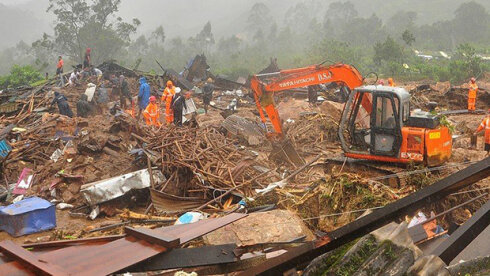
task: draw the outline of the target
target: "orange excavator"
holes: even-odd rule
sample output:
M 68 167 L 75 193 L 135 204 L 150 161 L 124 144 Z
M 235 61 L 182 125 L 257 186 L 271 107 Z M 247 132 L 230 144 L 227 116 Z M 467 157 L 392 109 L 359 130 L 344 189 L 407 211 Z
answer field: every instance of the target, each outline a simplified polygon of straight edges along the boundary
M 452 137 L 448 128 L 439 124 L 438 116 L 417 110 L 410 112 L 410 95 L 404 88 L 378 85 L 363 85 L 364 79 L 358 70 L 351 65 L 343 64 L 337 64 L 326 66 L 320 64 L 307 67 L 284 70 L 278 72 L 254 75 L 251 80 L 251 87 L 254 92 L 254 97 L 262 122 L 266 123 L 265 111 L 272 124 L 274 132 L 267 135 L 278 140 L 283 140 L 282 124 L 275 106 L 273 96 L 274 92 L 290 90 L 296 88 L 329 83 L 338 83 L 347 98 L 339 125 L 338 134 L 345 157 L 385 162 L 400 163 L 418 162 L 431 166 L 436 166 L 445 162 L 450 158 L 452 150 Z

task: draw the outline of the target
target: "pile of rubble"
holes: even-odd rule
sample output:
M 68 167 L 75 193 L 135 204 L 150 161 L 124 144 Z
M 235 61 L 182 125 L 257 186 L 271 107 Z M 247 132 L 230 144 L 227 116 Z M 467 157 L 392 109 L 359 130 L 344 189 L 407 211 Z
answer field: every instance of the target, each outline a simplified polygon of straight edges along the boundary
M 22 213 L 27 215 L 45 211 L 46 221 L 42 231 L 58 226 L 43 242 L 27 245 L 48 264 L 34 267 L 34 273 L 49 273 L 67 259 L 85 256 L 80 263 L 63 266 L 64 272 L 77 273 L 82 266 L 101 269 L 100 274 L 163 270 L 172 275 L 178 270 L 195 271 L 201 274 L 217 274 L 259 268 L 258 263 L 267 263 L 267 259 L 297 249 L 302 252 L 318 249 L 332 241 L 337 250 L 312 263 L 304 272 L 308 275 L 362 271 L 376 267 L 384 271 L 403 266 L 404 272 L 413 271 L 420 254 L 412 243 L 396 244 L 401 239 L 395 235 L 380 238 L 374 233 L 352 243 L 352 238 L 360 238 L 371 226 L 362 227 L 361 213 L 380 210 L 388 215 L 399 211 L 383 206 L 402 204 L 399 200 L 423 188 L 422 178 L 405 180 L 406 185 L 392 184 L 366 166 L 363 170 L 349 171 L 343 158 L 332 168 L 325 164 L 341 156 L 337 133 L 342 104 L 326 100 L 313 106 L 304 100 L 304 95 L 294 96 L 283 95 L 278 107 L 284 122 L 284 129 L 287 143 L 278 146 L 265 138 L 266 129 L 271 127 L 258 122 L 256 108 L 242 81 L 232 81 L 211 75 L 203 54 L 195 57 L 183 74 L 164 69 L 164 76 L 151 76 L 108 62 L 98 67 L 108 74 L 125 75 L 133 92 L 138 90 L 137 77 L 146 75 L 154 89 L 151 94 L 158 96 L 167 78 L 171 78 L 180 86 L 193 91 L 198 107 L 200 103 L 198 88 L 207 77 L 214 77 L 218 89 L 207 115 L 200 109 L 184 127 L 167 126 L 149 127 L 123 110 L 113 108 L 112 113 L 103 111 L 88 118 L 71 118 L 53 113 L 50 104 L 54 91 L 63 91 L 72 107 L 84 91 L 83 87 L 54 88 L 47 83 L 39 87 L 1 94 L 4 104 L 0 106 L 0 150 L 3 179 L 6 185 L 0 189 L 0 200 L 11 209 L 39 196 L 45 207 Z M 36 262 L 26 257 L 19 259 L 15 252 L 24 253 L 23 248 L 4 241 L 0 246 L 0 268 L 10 273 L 31 271 L 27 268 L 19 268 L 18 264 Z M 427 209 L 441 213 L 465 200 L 482 203 L 485 195 L 483 191 L 471 191 L 458 196 L 452 194 L 444 204 L 434 204 Z M 434 87 L 415 87 L 414 105 L 422 107 L 433 99 Z M 2 229 L 16 236 L 25 235 L 24 229 Z M 424 179 L 430 185 L 438 179 L 428 172 Z M 403 224 L 404 230 L 390 230 L 407 236 L 407 227 Z M 412 240 L 421 237 L 412 233 L 415 228 L 408 227 Z M 370 216 L 378 227 L 383 219 Z M 8 102 L 13 102 L 17 105 L 7 111 Z M 42 241 L 40 234 L 29 241 Z M 270 70 L 279 70 L 272 60 Z M 438 225 L 448 229 L 448 224 L 439 221 Z M 417 240 L 429 241 L 434 235 Z M 0 206 L 0 225 L 4 218 Z M 92 255 L 105 256 L 98 261 Z M 462 91 L 451 88 L 457 96 Z M 409 213 L 400 211 L 397 218 Z M 121 253 L 114 254 L 116 248 L 121 248 Z M 469 218 L 465 216 L 457 222 L 463 222 Z M 349 235 L 340 235 L 345 228 Z M 290 148 L 297 149 L 291 155 Z M 403 175 L 394 173 L 388 177 Z M 451 106 L 459 103 L 447 102 Z

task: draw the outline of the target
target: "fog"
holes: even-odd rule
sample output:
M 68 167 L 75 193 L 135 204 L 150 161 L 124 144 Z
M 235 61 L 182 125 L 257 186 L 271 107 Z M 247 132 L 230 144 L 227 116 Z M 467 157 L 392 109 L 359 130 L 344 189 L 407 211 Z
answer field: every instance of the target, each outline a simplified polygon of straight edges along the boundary
M 8 73 L 13 65 L 30 66 L 41 72 L 50 72 L 57 55 L 67 56 L 66 61 L 70 65 L 79 63 L 84 47 L 94 48 L 94 62 L 114 59 L 126 66 L 143 70 L 160 70 L 154 60 L 159 60 L 167 67 L 180 71 L 194 55 L 204 53 L 215 71 L 233 78 L 253 73 L 267 65 L 270 57 L 277 57 L 281 67 L 297 67 L 319 62 L 327 58 L 334 62 L 349 62 L 366 71 L 388 72 L 392 75 L 409 73 L 425 76 L 425 70 L 439 79 L 447 79 L 451 77 L 449 70 L 463 70 L 456 64 L 451 65 L 449 60 L 439 60 L 428 63 L 419 56 L 438 58 L 439 52 L 444 51 L 446 56 L 490 56 L 490 0 L 398 0 L 394 1 L 378 0 L 215 0 L 120 0 L 75 0 L 71 1 L 88 4 L 88 11 L 85 15 L 70 11 L 77 18 L 79 27 L 64 33 L 55 32 L 56 28 L 67 24 L 66 20 L 55 15 L 56 8 L 68 9 L 68 1 L 54 0 L 0 0 L 0 75 Z M 118 12 L 109 12 L 107 19 L 93 8 L 106 3 L 116 4 Z M 55 9 L 47 10 L 50 2 L 55 4 Z M 431 68 L 436 63 L 438 69 Z
M 205 23 L 210 21 L 213 27 L 213 32 L 217 38 L 234 34 L 241 33 L 246 25 L 247 13 L 254 4 L 258 2 L 264 3 L 269 7 L 273 19 L 279 24 L 283 23 L 287 11 L 299 3 L 307 3 L 318 8 L 305 21 L 315 17 L 321 19 L 324 15 L 329 4 L 336 0 L 267 0 L 261 1 L 239 0 L 185 0 L 181 1 L 169 0 L 122 0 L 119 10 L 118 15 L 126 19 L 138 18 L 142 22 L 137 34 L 150 32 L 158 26 L 162 25 L 168 38 L 179 36 L 187 37 L 193 35 L 200 30 Z M 46 11 L 49 0 L 0 0 L 0 32 L 2 36 L 0 43 L 0 49 L 10 46 L 14 46 L 20 39 L 29 43 L 40 37 L 41 32 L 52 33 L 52 21 L 55 17 Z M 444 0 L 399 0 L 395 1 L 373 0 L 352 0 L 361 17 L 369 17 L 374 13 L 383 20 L 392 17 L 398 10 L 407 10 L 417 12 L 417 24 L 429 24 L 441 20 L 449 19 L 460 4 L 469 1 L 459 0 L 448 1 Z M 476 0 L 490 11 L 490 1 L 482 0 Z

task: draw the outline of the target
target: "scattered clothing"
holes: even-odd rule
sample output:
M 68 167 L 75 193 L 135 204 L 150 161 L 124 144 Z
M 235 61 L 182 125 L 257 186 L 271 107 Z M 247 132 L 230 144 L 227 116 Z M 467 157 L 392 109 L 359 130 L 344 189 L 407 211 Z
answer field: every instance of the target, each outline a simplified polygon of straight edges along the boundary
M 71 118 L 73 117 L 73 114 L 71 110 L 67 101 L 67 98 L 62 94 L 58 92 L 55 92 L 54 94 L 55 96 L 51 104 L 51 106 L 55 104 L 56 103 L 58 107 L 59 111 L 60 114 L 63 115 L 67 116 Z
M 233 99 L 227 107 L 227 109 L 233 111 L 233 112 L 236 111 L 238 103 L 237 99 Z
M 87 94 L 88 102 L 92 102 L 96 91 L 97 86 L 96 85 L 92 83 L 88 83 L 86 89 L 84 93 L 86 96 Z

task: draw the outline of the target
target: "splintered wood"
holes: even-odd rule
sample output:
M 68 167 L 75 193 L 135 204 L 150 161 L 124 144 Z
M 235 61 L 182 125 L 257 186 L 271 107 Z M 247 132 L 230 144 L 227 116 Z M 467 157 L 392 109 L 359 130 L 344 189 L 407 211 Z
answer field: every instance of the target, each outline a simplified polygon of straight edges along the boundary
M 153 155 L 151 159 L 158 160 L 163 172 L 167 175 L 171 175 L 170 179 L 160 187 L 156 188 L 171 194 L 182 196 L 202 196 L 209 198 L 220 196 L 222 192 L 232 189 L 247 195 L 252 195 L 252 188 L 263 188 L 258 181 L 268 175 L 262 171 L 267 166 L 256 161 L 253 153 L 235 144 L 233 140 L 226 137 L 215 128 L 198 129 L 185 127 L 181 128 L 172 127 L 159 130 L 152 138 L 147 138 L 151 142 L 148 148 L 148 154 Z

